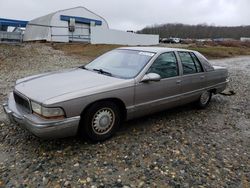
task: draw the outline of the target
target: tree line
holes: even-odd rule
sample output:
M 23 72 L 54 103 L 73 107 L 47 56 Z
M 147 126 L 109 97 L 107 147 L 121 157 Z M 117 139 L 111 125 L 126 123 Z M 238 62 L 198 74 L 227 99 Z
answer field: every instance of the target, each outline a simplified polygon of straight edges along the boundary
M 213 39 L 220 38 L 225 38 L 240 39 L 240 37 L 250 37 L 250 26 L 211 26 L 204 24 L 195 25 L 175 24 L 161 24 L 163 25 L 158 25 L 148 26 L 139 31 L 137 31 L 137 33 L 144 34 L 156 34 L 160 35 L 160 38 L 164 38 L 175 37 L 187 39 L 187 38 L 194 39 L 200 39 L 209 38 Z

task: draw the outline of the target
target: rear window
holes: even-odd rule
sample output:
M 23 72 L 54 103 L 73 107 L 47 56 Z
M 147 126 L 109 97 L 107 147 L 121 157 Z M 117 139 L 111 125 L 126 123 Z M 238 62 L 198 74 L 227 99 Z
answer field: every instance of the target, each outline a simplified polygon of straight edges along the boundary
M 201 54 L 199 52 L 195 52 L 195 54 L 203 66 L 203 67 L 206 72 L 212 71 L 215 69 L 213 67 L 206 58 L 207 57 L 205 57 Z
M 197 72 L 203 72 L 203 69 L 200 62 L 194 53 L 190 53 L 191 57 L 192 57 L 194 62 L 196 66 Z

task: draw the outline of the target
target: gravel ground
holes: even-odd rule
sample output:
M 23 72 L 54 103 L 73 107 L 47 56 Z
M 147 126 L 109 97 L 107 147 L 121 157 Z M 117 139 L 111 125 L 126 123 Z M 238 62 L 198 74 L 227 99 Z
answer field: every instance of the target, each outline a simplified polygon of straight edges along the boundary
M 203 110 L 198 110 L 192 105 L 177 108 L 125 123 L 115 137 L 103 143 L 92 145 L 78 137 L 54 140 L 41 140 L 15 125 L 9 123 L 2 110 L 0 110 L 0 187 L 92 187 L 250 187 L 250 103 L 249 99 L 250 93 L 250 57 L 239 57 L 229 59 L 215 60 L 211 63 L 225 66 L 229 69 L 230 77 L 229 89 L 235 90 L 236 95 L 230 96 L 217 95 L 213 97 L 210 106 Z M 53 50 L 50 46 L 42 44 L 27 44 L 19 46 L 0 45 L 0 103 L 4 102 L 16 79 L 33 74 L 81 65 L 87 62 L 88 58 L 69 56 L 60 51 Z

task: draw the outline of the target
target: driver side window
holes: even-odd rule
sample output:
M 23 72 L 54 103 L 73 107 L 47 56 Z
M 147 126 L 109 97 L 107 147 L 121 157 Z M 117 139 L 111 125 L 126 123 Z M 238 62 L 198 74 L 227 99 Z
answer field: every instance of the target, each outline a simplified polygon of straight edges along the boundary
M 156 73 L 160 75 L 162 79 L 172 77 L 178 76 L 178 71 L 177 60 L 175 55 L 174 52 L 166 52 L 168 53 L 161 54 L 155 61 L 149 69 L 147 73 Z

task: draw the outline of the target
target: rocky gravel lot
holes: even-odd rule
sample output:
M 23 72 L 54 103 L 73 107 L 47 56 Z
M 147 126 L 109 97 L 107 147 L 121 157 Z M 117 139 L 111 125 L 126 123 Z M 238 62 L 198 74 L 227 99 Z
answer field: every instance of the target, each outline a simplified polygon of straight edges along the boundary
M 109 187 L 216 187 L 250 187 L 250 60 L 249 56 L 217 60 L 212 60 L 213 64 L 226 66 L 229 70 L 230 76 L 229 89 L 234 90 L 237 95 L 229 96 L 217 95 L 213 97 L 210 106 L 202 111 L 191 105 L 181 107 L 124 123 L 117 135 L 106 142 L 93 145 L 78 137 L 54 140 L 41 140 L 15 125 L 9 123 L 1 108 L 0 111 L 0 187 Z M 7 95 L 12 88 L 16 79 L 33 74 L 77 66 L 86 63 L 90 58 L 65 55 L 63 52 L 55 50 L 48 45 L 42 44 L 23 44 L 19 46 L 0 45 L 0 104 L 7 100 Z

